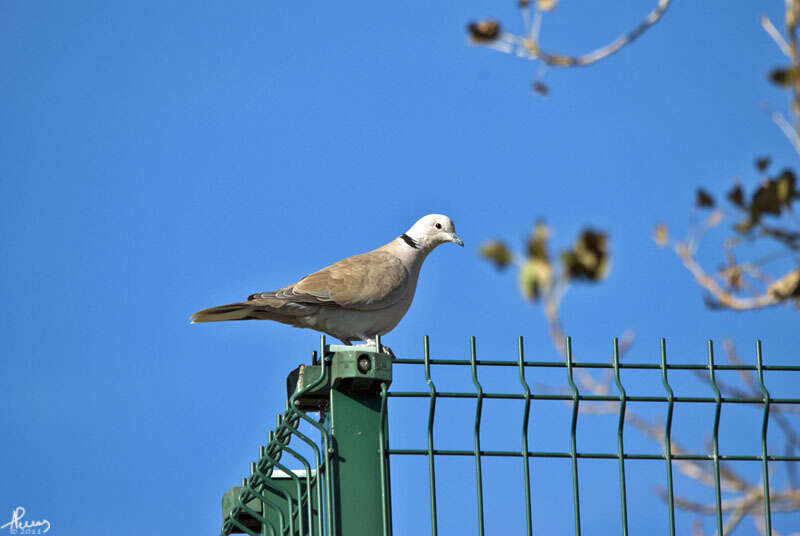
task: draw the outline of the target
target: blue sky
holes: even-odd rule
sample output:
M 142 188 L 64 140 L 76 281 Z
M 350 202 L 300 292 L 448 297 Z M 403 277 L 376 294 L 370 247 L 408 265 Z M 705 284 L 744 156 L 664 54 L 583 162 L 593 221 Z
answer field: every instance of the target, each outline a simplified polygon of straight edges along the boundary
M 652 226 L 662 220 L 679 233 L 686 223 L 697 185 L 722 193 L 737 175 L 753 187 L 752 159 L 768 152 L 778 168 L 797 164 L 792 149 L 761 108 L 763 103 L 785 111 L 787 98 L 767 83 L 765 73 L 783 60 L 756 20 L 763 9 L 778 23 L 783 3 L 676 2 L 658 26 L 620 54 L 591 68 L 548 71 L 549 98 L 530 93 L 536 65 L 466 44 L 465 23 L 495 15 L 517 32 L 522 28 L 513 3 L 466 1 L 453 3 L 324 3 L 40 2 L 0 1 L 0 68 L 0 230 L 0 276 L 3 373 L 0 377 L 0 426 L 5 432 L 0 455 L 0 520 L 18 504 L 53 523 L 53 534 L 141 534 L 143 530 L 204 534 L 218 530 L 220 495 L 243 476 L 284 402 L 284 377 L 318 345 L 317 334 L 267 322 L 189 326 L 191 312 L 285 285 L 340 258 L 377 247 L 401 233 L 423 214 L 441 212 L 452 217 L 467 247 L 441 247 L 426 262 L 414 304 L 401 325 L 384 339 L 399 355 L 420 356 L 422 334 L 431 334 L 435 356 L 465 356 L 468 335 L 476 335 L 482 357 L 510 358 L 518 335 L 525 335 L 531 356 L 556 359 L 540 311 L 522 301 L 513 279 L 476 258 L 480 243 L 499 236 L 520 244 L 536 217 L 551 223 L 555 248 L 565 247 L 586 224 L 610 232 L 614 266 L 607 281 L 596 287 L 574 287 L 564 301 L 563 318 L 584 360 L 606 360 L 612 337 L 632 328 L 638 336 L 630 359 L 656 360 L 658 336 L 668 337 L 676 361 L 704 362 L 705 340 L 733 337 L 744 355 L 761 337 L 767 363 L 798 362 L 797 314 L 786 308 L 748 314 L 707 311 L 691 278 L 674 256 L 651 243 Z M 609 40 L 639 21 L 651 4 L 626 0 L 614 6 L 568 1 L 545 20 L 542 39 L 553 50 L 577 53 Z M 587 506 L 586 515 L 603 528 L 602 506 Z M 720 260 L 712 246 L 702 258 L 711 268 Z M 696 436 L 708 424 L 686 429 Z

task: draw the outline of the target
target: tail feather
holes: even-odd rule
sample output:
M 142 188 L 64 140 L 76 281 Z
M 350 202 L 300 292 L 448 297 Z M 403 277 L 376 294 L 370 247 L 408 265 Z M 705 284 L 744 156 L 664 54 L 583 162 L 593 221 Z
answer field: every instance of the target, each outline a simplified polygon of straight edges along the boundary
M 242 302 L 223 305 L 199 311 L 191 316 L 191 324 L 197 323 L 238 320 L 270 320 L 300 327 L 306 327 L 304 317 L 318 310 L 319 306 L 310 306 L 303 304 L 285 303 L 275 300 L 275 304 L 265 304 L 263 300 L 259 302 Z
M 255 319 L 255 316 L 251 316 L 256 308 L 253 304 L 245 303 L 235 303 L 214 307 L 202 310 L 197 312 L 191 316 L 191 323 L 214 322 L 219 321 L 240 320 Z

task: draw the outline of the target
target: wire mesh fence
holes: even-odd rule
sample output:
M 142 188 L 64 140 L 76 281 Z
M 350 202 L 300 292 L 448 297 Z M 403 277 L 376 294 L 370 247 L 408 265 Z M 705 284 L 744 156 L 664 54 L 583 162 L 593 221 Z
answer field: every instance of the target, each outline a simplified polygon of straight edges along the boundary
M 278 416 L 275 430 L 269 432 L 267 446 L 259 446 L 259 459 L 250 463 L 250 477 L 243 478 L 241 487 L 231 489 L 223 496 L 223 519 L 222 534 L 240 533 L 276 536 L 287 534 L 292 535 L 313 535 L 336 534 L 331 523 L 333 516 L 332 512 L 330 455 L 332 439 L 329 432 L 298 407 L 295 400 L 324 381 L 324 375 L 316 381 L 289 397 L 286 411 Z M 295 437 L 310 448 L 314 455 L 311 460 L 288 445 Z M 318 431 L 320 439 L 315 441 L 299 430 L 302 421 Z M 284 454 L 300 463 L 304 469 L 299 471 L 291 469 L 285 463 Z
M 573 355 L 571 339 L 567 339 L 564 361 L 527 361 L 521 337 L 513 360 L 478 359 L 475 338 L 470 338 L 469 359 L 432 359 L 427 336 L 422 357 L 393 359 L 387 367 L 380 352 L 322 345 L 319 365 L 298 369 L 305 378 L 290 386 L 289 405 L 242 487 L 229 490 L 223 503 L 223 535 L 241 531 L 250 534 L 391 534 L 397 527 L 392 518 L 391 474 L 403 459 L 416 458 L 426 462 L 425 489 L 414 489 L 415 496 L 426 495 L 427 523 L 431 535 L 454 534 L 452 521 L 440 512 L 441 483 L 450 476 L 438 466 L 447 459 L 471 460 L 474 489 L 457 491 L 471 496 L 470 507 L 459 514 L 461 525 L 471 524 L 473 534 L 497 533 L 487 527 L 487 499 L 498 493 L 521 496 L 521 525 L 516 533 L 532 535 L 540 520 L 534 514 L 534 490 L 553 486 L 552 480 L 538 480 L 533 461 L 560 460 L 569 464 L 572 533 L 579 535 L 586 529 L 581 499 L 588 489 L 601 487 L 604 493 L 616 487 L 619 532 L 626 535 L 637 526 L 631 526 L 630 463 L 647 462 L 647 478 L 663 486 L 664 530 L 670 534 L 680 533 L 676 512 L 690 504 L 675 491 L 676 471 L 696 471 L 703 479 L 703 464 L 711 465 L 706 483 L 713 491 L 713 501 L 707 506 L 716 534 L 729 534 L 746 515 L 754 517 L 763 534 L 773 534 L 774 509 L 800 517 L 800 492 L 792 483 L 779 492 L 769 483 L 778 462 L 797 468 L 800 459 L 790 447 L 781 454 L 768 430 L 777 418 L 785 434 L 794 433 L 786 416 L 800 408 L 800 396 L 773 396 L 764 376 L 800 372 L 800 365 L 766 365 L 758 342 L 753 364 L 716 362 L 713 343 L 708 342 L 706 363 L 675 363 L 668 359 L 666 344 L 662 339 L 658 362 L 622 362 L 619 341 L 614 338 L 610 362 L 578 362 Z M 760 411 L 758 451 L 736 450 L 736 445 L 720 445 L 720 421 L 727 407 L 750 406 Z M 673 433 L 674 418 L 678 407 L 710 408 L 712 417 L 708 452 L 694 452 L 678 444 Z M 544 403 L 558 403 L 568 408 L 567 449 L 532 449 L 537 438 L 530 433 Z M 615 448 L 603 451 L 584 447 L 577 429 L 591 405 L 600 405 L 614 416 Z M 505 430 L 517 429 L 516 444 L 503 449 L 485 448 L 486 426 L 496 427 L 486 416 L 486 404 L 504 400 L 518 407 L 516 424 L 509 414 L 500 425 Z M 425 427 L 424 434 L 406 437 L 388 417 L 399 402 L 416 400 L 427 407 L 416 406 L 409 419 Z M 682 371 L 703 377 L 708 394 L 677 394 L 672 376 Z M 504 460 L 517 466 L 499 488 L 485 486 L 487 460 Z M 591 460 L 615 465 L 616 485 L 587 478 L 580 465 Z M 436 429 L 456 425 L 469 428 L 469 443 L 456 448 L 444 444 Z M 658 376 L 660 391 L 641 394 L 624 377 L 635 372 Z M 514 371 L 516 388 L 487 389 L 484 378 L 493 370 Z M 760 467 L 760 483 L 746 487 L 728 464 L 742 462 Z M 393 372 L 424 379 L 425 388 L 417 390 L 389 390 Z M 450 391 L 436 386 L 447 370 L 461 372 L 471 389 Z M 546 389 L 529 379 L 547 370 L 563 376 L 567 390 Z M 628 429 L 635 425 L 658 445 L 658 452 L 629 446 Z M 648 423 L 630 408 L 638 404 L 655 406 L 662 416 L 661 423 Z M 752 383 L 751 389 L 735 389 L 718 376 L 733 371 Z M 445 402 L 458 404 L 457 418 L 442 415 L 440 407 Z M 389 447 L 389 432 L 404 439 L 421 444 Z M 314 455 L 304 456 L 288 444 L 295 437 Z M 590 373 L 607 373 L 608 385 L 596 382 Z M 281 456 L 297 460 L 302 468 L 292 471 Z M 302 424 L 320 435 L 316 442 L 300 430 Z M 741 500 L 732 500 L 731 490 L 740 492 Z M 307 414 L 319 410 L 320 422 Z

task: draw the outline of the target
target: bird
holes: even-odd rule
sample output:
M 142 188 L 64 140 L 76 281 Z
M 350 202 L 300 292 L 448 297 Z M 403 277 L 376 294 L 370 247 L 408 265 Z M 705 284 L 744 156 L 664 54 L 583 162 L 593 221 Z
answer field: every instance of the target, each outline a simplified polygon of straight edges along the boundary
M 355 341 L 364 341 L 364 346 L 375 345 L 377 336 L 385 335 L 397 326 L 408 310 L 413 300 L 421 267 L 428 255 L 438 246 L 445 243 L 454 243 L 462 247 L 464 242 L 457 236 L 452 219 L 442 214 L 430 214 L 419 219 L 407 231 L 388 243 L 372 251 L 346 258 L 304 277 L 294 284 L 272 291 L 251 294 L 246 301 L 213 307 L 196 312 L 190 318 L 192 324 L 208 322 L 243 320 L 270 320 L 301 328 L 308 328 L 331 335 L 349 346 Z M 382 345 L 382 350 L 391 355 L 393 351 Z

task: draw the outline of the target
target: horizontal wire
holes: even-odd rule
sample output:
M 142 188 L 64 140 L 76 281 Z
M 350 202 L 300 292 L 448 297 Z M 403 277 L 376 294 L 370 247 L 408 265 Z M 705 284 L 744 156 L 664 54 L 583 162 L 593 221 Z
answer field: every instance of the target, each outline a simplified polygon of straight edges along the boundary
M 758 367 L 754 365 L 736 364 L 715 364 L 713 369 L 718 370 L 745 371 L 758 371 Z M 551 368 L 567 368 L 566 363 L 555 361 L 524 361 L 523 366 L 528 367 Z M 619 369 L 661 370 L 663 365 L 650 363 L 619 363 Z M 493 360 L 476 360 L 476 364 L 480 366 L 490 366 L 519 367 L 519 361 Z M 613 363 L 591 362 L 573 362 L 572 368 L 587 368 L 614 369 Z M 667 364 L 666 369 L 671 370 L 700 370 L 705 371 L 709 369 L 708 365 L 696 364 Z M 471 366 L 471 360 L 437 359 L 429 359 L 428 364 L 433 365 L 452 365 Z M 800 372 L 800 365 L 764 365 L 761 370 L 768 371 L 787 371 Z M 406 365 L 420 365 L 425 363 L 424 359 L 405 358 L 403 359 L 394 359 L 391 364 Z
M 567 394 L 530 394 L 530 400 L 539 400 L 572 401 L 575 396 Z M 676 396 L 671 399 L 677 403 L 716 403 L 716 399 L 712 397 L 698 397 Z M 628 402 L 659 402 L 668 403 L 670 399 L 664 396 L 641 396 L 631 395 L 626 398 Z M 527 395 L 514 393 L 484 393 L 482 397 L 488 399 L 506 399 L 525 400 Z M 578 394 L 578 400 L 619 402 L 619 397 L 611 395 L 588 395 Z M 721 397 L 721 402 L 726 403 L 763 404 L 763 398 L 752 398 Z M 389 397 L 406 398 L 430 398 L 430 393 L 414 392 L 391 392 L 387 393 Z M 477 394 L 468 392 L 437 392 L 435 396 L 439 398 L 476 398 Z M 770 398 L 772 404 L 800 404 L 800 398 Z
M 566 452 L 528 451 L 526 456 L 541 458 L 570 458 L 573 454 Z M 480 456 L 495 457 L 524 457 L 523 451 L 508 451 L 480 450 Z M 715 460 L 713 455 L 689 454 L 671 454 L 671 460 L 711 461 Z M 603 453 L 577 452 L 576 457 L 587 459 L 604 459 L 619 460 L 619 453 Z M 475 456 L 475 450 L 461 450 L 433 449 L 432 454 L 438 456 Z M 647 460 L 667 460 L 666 455 L 659 454 L 625 453 L 622 459 Z M 719 455 L 718 459 L 724 461 L 763 461 L 763 456 L 745 455 Z M 390 449 L 386 452 L 391 455 L 421 455 L 428 456 L 429 452 L 427 449 Z M 800 456 L 766 456 L 767 461 L 783 461 L 800 462 Z

